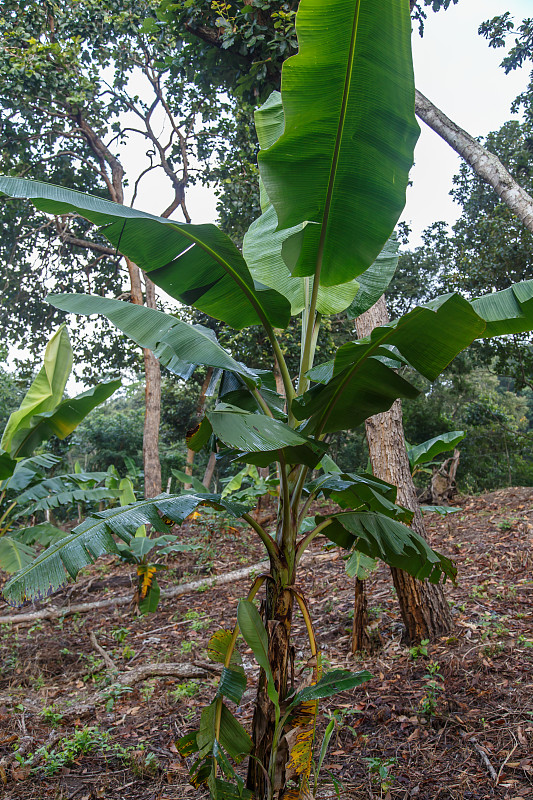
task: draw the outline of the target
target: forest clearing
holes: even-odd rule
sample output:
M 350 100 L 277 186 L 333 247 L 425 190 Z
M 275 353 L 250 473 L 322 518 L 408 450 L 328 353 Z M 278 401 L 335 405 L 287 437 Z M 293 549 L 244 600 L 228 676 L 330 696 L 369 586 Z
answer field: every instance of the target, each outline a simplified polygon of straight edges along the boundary
M 345 576 L 343 560 L 316 544 L 310 553 L 304 583 L 321 648 L 332 668 L 367 669 L 375 676 L 366 686 L 339 695 L 323 705 L 322 727 L 335 714 L 338 723 L 324 766 L 319 798 L 457 798 L 525 798 L 533 796 L 533 717 L 531 708 L 533 655 L 533 601 L 532 584 L 533 490 L 517 488 L 455 501 L 462 510 L 444 520 L 433 514 L 427 524 L 432 545 L 455 556 L 460 576 L 457 588 L 448 584 L 445 592 L 454 612 L 454 632 L 424 647 L 402 644 L 402 626 L 387 569 L 380 566 L 369 589 L 371 627 L 382 639 L 373 655 L 350 655 L 353 582 Z M 9 654 L 0 680 L 1 750 L 8 781 L 3 790 L 9 800 L 87 798 L 176 800 L 199 796 L 187 780 L 188 770 L 174 743 L 196 723 L 202 705 L 210 700 L 219 671 L 206 655 L 209 638 L 227 617 L 227 611 L 245 592 L 249 579 L 164 601 L 150 617 L 135 618 L 129 606 L 16 625 L 1 623 L 2 646 Z M 162 587 L 229 572 L 256 561 L 261 554 L 241 532 L 217 532 L 225 544 L 215 553 L 210 547 L 210 532 L 191 522 L 186 535 L 202 545 L 201 556 L 172 557 Z M 132 574 L 109 559 L 90 568 L 79 582 L 55 598 L 54 607 L 119 596 L 132 598 Z M 190 679 L 162 675 L 128 684 L 128 673 L 170 663 L 190 670 Z M 243 657 L 249 683 L 238 712 L 240 721 L 251 722 L 255 676 L 249 653 Z M 22 762 L 13 758 L 13 742 L 25 752 Z M 295 652 L 296 671 L 308 656 Z M 73 748 L 66 759 L 66 743 L 79 741 Z M 0 615 L 13 613 L 2 603 Z M 76 711 L 90 698 L 88 709 Z M 34 756 L 45 747 L 47 756 Z M 95 633 L 98 650 L 90 641 Z

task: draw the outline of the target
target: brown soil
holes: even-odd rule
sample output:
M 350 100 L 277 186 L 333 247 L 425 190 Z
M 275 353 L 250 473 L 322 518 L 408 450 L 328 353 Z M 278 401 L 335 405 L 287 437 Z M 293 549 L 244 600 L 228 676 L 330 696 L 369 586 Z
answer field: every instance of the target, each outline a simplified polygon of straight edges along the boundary
M 345 575 L 342 557 L 316 543 L 300 577 L 326 661 L 333 667 L 370 670 L 374 680 L 321 704 L 319 735 L 332 712 L 340 719 L 326 759 L 319 798 L 460 799 L 533 798 L 533 541 L 533 489 L 516 488 L 458 501 L 463 511 L 444 519 L 432 515 L 427 518 L 432 546 L 456 559 L 459 571 L 458 585 L 445 588 L 457 622 L 453 635 L 411 650 L 402 643 L 402 626 L 387 569 L 381 566 L 368 585 L 372 626 L 383 647 L 371 656 L 349 655 L 353 584 Z M 202 705 L 213 699 L 215 680 L 181 682 L 174 678 L 152 679 L 112 694 L 110 673 L 89 639 L 91 630 L 121 672 L 153 661 L 205 662 L 208 638 L 219 628 L 233 625 L 237 602 L 247 591 L 246 581 L 164 602 L 157 613 L 138 619 L 126 608 L 28 625 L 1 626 L 0 636 L 0 758 L 7 758 L 7 768 L 0 772 L 0 795 L 10 800 L 97 800 L 183 800 L 205 796 L 187 783 L 187 766 L 177 752 L 174 742 L 197 724 Z M 262 551 L 243 530 L 196 528 L 185 529 L 186 539 L 200 541 L 203 550 L 171 560 L 161 583 L 168 586 L 210 572 L 223 573 L 259 559 Z M 128 592 L 130 568 L 104 558 L 64 592 L 72 603 Z M 11 761 L 15 745 L 32 754 L 47 742 L 50 754 L 96 726 L 108 739 L 50 775 L 55 760 L 41 760 L 33 769 L 29 754 L 20 763 Z M 102 699 L 95 712 L 64 724 L 51 715 L 70 702 L 78 702 L 99 689 Z M 249 684 L 237 717 L 246 724 L 252 717 L 256 668 L 242 646 Z M 302 623 L 297 618 L 295 630 L 296 668 L 308 660 Z M 0 615 L 10 611 L 0 602 Z

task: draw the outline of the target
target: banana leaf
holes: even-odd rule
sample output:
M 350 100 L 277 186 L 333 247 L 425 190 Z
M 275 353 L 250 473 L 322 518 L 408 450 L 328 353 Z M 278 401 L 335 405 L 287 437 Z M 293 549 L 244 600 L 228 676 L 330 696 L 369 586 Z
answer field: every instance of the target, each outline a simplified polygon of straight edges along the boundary
M 15 467 L 12 476 L 2 485 L 2 489 L 18 492 L 26 488 L 31 481 L 35 480 L 37 476 L 42 476 L 61 461 L 59 457 L 44 453 L 19 460 L 15 462 Z
M 3 593 L 8 603 L 18 606 L 28 601 L 47 597 L 67 582 L 68 576 L 75 579 L 80 569 L 93 563 L 99 556 L 109 553 L 119 554 L 113 535 L 117 536 L 128 544 L 142 524 L 151 524 L 157 532 L 167 533 L 174 523 L 179 524 L 199 506 L 209 506 L 220 510 L 224 509 L 234 516 L 241 516 L 250 507 L 240 505 L 211 494 L 199 495 L 192 494 L 175 496 L 164 494 L 152 499 L 141 501 L 131 505 L 97 512 L 86 519 L 69 534 L 43 552 L 29 565 L 19 571 L 4 588 Z
M 391 566 L 400 568 L 419 579 L 427 578 L 437 584 L 443 575 L 455 581 L 457 570 L 451 560 L 433 550 L 422 537 L 412 530 L 396 520 L 375 512 L 345 512 L 327 517 L 315 516 L 317 524 L 331 518 L 332 523 L 323 529 L 324 536 L 345 549 L 355 548 L 371 558 L 378 558 Z
M 14 573 L 30 564 L 33 560 L 35 556 L 35 552 L 31 546 L 10 536 L 5 535 L 0 538 L 0 568 L 6 572 L 10 573 Z
M 187 375 L 191 367 L 202 365 L 217 367 L 234 372 L 240 375 L 245 383 L 256 385 L 254 373 L 242 364 L 236 361 L 218 342 L 214 331 L 201 325 L 191 325 L 175 317 L 147 307 L 98 296 L 71 294 L 73 295 L 50 295 L 46 298 L 53 306 L 72 313 L 88 315 L 97 314 L 105 316 L 118 328 L 141 347 L 151 349 L 164 367 L 180 376 Z
M 360 510 L 374 511 L 409 524 L 413 517 L 413 512 L 395 504 L 396 494 L 396 488 L 369 475 L 353 473 L 349 474 L 344 473 L 322 476 L 316 483 L 323 495 L 333 500 L 342 508 L 348 508 Z
M 11 414 L 6 425 L 2 436 L 1 447 L 14 458 L 19 456 L 13 450 L 13 439 L 21 429 L 28 429 L 35 415 L 53 410 L 62 399 L 66 383 L 72 367 L 72 351 L 67 331 L 62 325 L 57 332 L 51 338 L 46 348 L 42 367 L 30 387 L 18 409 Z
M 407 446 L 407 453 L 412 471 L 417 465 L 433 461 L 436 456 L 453 449 L 463 440 L 466 435 L 464 431 L 453 431 L 444 433 L 413 446 Z
M 304 463 L 312 468 L 322 459 L 327 444 L 311 439 L 291 428 L 285 423 L 261 414 L 254 414 L 222 402 L 213 411 L 208 413 L 201 423 L 187 435 L 187 446 L 192 450 L 197 452 L 205 446 L 213 434 L 224 444 L 233 449 L 233 456 L 236 460 L 264 467 L 280 459 L 281 452 L 287 463 Z
M 502 291 L 492 293 L 472 301 L 473 308 L 487 323 L 485 328 L 478 338 L 491 338 L 495 336 L 520 333 L 529 331 L 533 329 L 533 279 L 517 283 Z
M 360 288 L 353 301 L 346 311 L 347 319 L 355 319 L 374 305 L 387 289 L 397 269 L 399 257 L 399 242 L 393 233 L 374 262 L 367 270 L 358 277 Z
M 10 479 L 14 472 L 17 463 L 16 460 L 11 458 L 7 452 L 0 451 L 0 480 L 2 481 Z
M 303 689 L 297 693 L 290 703 L 290 708 L 295 707 L 300 703 L 332 696 L 360 685 L 365 682 L 371 680 L 374 676 L 366 670 L 355 673 L 341 669 L 335 669 L 327 673 L 316 683 Z
M 458 353 L 472 342 L 485 327 L 485 323 L 473 309 L 471 304 L 455 293 L 415 309 L 397 321 L 375 328 L 369 337 L 343 345 L 338 350 L 334 361 L 311 370 L 308 377 L 328 382 L 312 388 L 292 404 L 293 413 L 301 420 L 311 418 L 305 429 L 306 433 L 323 433 L 353 428 L 374 414 L 387 410 L 397 398 L 417 397 L 418 391 L 393 369 L 399 365 L 397 359 L 388 360 L 394 354 L 384 348 L 393 346 L 417 371 L 430 380 L 434 380 Z
M 414 114 L 414 86 L 411 55 L 411 24 L 408 0 L 385 0 L 377 5 L 373 0 L 315 0 L 301 4 L 295 21 L 300 51 L 283 64 L 282 87 L 285 127 L 282 137 L 259 153 L 260 172 L 268 195 L 276 211 L 281 230 L 308 222 L 301 232 L 287 239 L 282 253 L 293 275 L 313 275 L 317 269 L 322 286 L 333 286 L 351 281 L 371 266 L 386 243 L 405 204 L 405 192 L 419 130 Z
M 290 237 L 304 229 L 306 223 L 284 230 L 278 230 L 278 219 L 260 178 L 261 216 L 252 223 L 244 238 L 243 245 L 243 254 L 254 279 L 275 289 L 286 297 L 291 304 L 291 314 L 295 315 L 303 311 L 313 286 L 313 279 L 296 277 L 291 274 L 282 256 L 283 243 Z M 284 128 L 283 109 L 280 92 L 273 92 L 263 106 L 255 112 L 255 122 L 260 148 L 267 149 L 282 135 Z M 334 287 L 318 287 L 317 311 L 324 315 L 339 313 L 349 307 L 359 290 L 359 281 L 353 280 Z
M 87 415 L 92 410 L 111 396 L 121 385 L 121 379 L 105 381 L 75 397 L 64 401 L 51 410 L 46 412 L 32 415 L 30 422 L 30 427 L 18 427 L 12 436 L 11 445 L 11 456 L 18 458 L 31 455 L 39 444 L 54 435 L 61 439 L 63 439 L 72 432 Z
M 18 528 L 11 533 L 12 538 L 19 542 L 30 545 L 37 544 L 47 547 L 53 542 L 57 541 L 65 537 L 65 531 L 48 522 L 42 522 L 30 527 Z M 32 550 L 32 560 L 35 555 Z
M 192 225 L 154 216 L 141 211 L 55 185 L 4 176 L 0 178 L 0 192 L 12 197 L 29 198 L 41 210 L 51 214 L 77 213 L 99 226 L 104 226 L 101 232 L 117 249 L 148 273 L 153 282 L 180 302 L 193 306 L 239 330 L 252 325 L 264 324 L 268 327 L 285 328 L 290 318 L 290 305 L 282 295 L 271 289 L 255 284 L 242 255 L 229 238 L 212 224 Z

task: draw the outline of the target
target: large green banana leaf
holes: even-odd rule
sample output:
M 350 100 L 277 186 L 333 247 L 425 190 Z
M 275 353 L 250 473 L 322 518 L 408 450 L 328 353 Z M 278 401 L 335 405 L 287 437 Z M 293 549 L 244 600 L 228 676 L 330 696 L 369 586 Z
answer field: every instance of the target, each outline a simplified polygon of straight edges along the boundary
M 495 336 L 520 333 L 529 331 L 533 329 L 533 280 L 528 280 L 513 285 L 503 291 L 495 292 L 472 301 L 473 308 L 487 323 L 485 328 L 478 338 L 490 338 Z
M 159 359 L 162 364 L 174 372 L 183 373 L 183 366 L 200 365 L 212 366 L 235 372 L 248 384 L 255 385 L 257 381 L 252 371 L 237 361 L 218 343 L 214 331 L 201 325 L 191 325 L 172 316 L 147 307 L 98 296 L 71 294 L 73 295 L 50 295 L 47 299 L 52 305 L 63 310 L 78 314 L 100 314 L 106 317 L 118 328 L 141 347 L 151 349 Z
M 322 433 L 352 428 L 364 421 L 368 416 L 387 410 L 398 397 L 415 397 L 418 391 L 394 370 L 394 365 L 388 364 L 385 347 L 395 347 L 416 370 L 430 380 L 434 380 L 458 353 L 472 342 L 485 327 L 485 323 L 474 311 L 470 303 L 456 294 L 443 297 L 425 306 L 414 309 L 399 320 L 374 329 L 370 337 L 344 345 L 338 350 L 334 361 L 311 370 L 308 376 L 326 383 L 312 388 L 292 404 L 293 413 L 300 419 L 312 418 L 306 429 L 307 433 L 318 430 Z
M 414 85 L 411 56 L 411 24 L 408 0 L 302 0 L 296 19 L 299 52 L 283 64 L 282 89 L 285 123 L 284 133 L 273 145 L 259 153 L 259 166 L 264 185 L 277 214 L 280 228 L 286 229 L 306 222 L 311 223 L 286 241 L 282 252 L 293 275 L 318 275 L 324 287 L 346 283 L 367 270 L 384 247 L 405 204 L 405 191 L 419 129 L 414 116 Z
M 46 597 L 65 584 L 69 575 L 74 580 L 80 569 L 92 563 L 102 554 L 118 552 L 113 535 L 129 543 L 139 526 L 150 523 L 157 532 L 167 533 L 173 521 L 178 525 L 199 506 L 211 506 L 218 509 L 224 509 L 238 518 L 249 508 L 211 494 L 197 495 L 191 494 L 176 496 L 164 495 L 127 506 L 115 508 L 93 514 L 74 529 L 71 534 L 53 544 L 42 553 L 28 566 L 19 571 L 4 588 L 4 595 L 10 604 L 18 606 L 27 601 Z
M 452 450 L 463 440 L 466 435 L 464 431 L 452 431 L 441 434 L 436 437 L 431 438 L 417 445 L 406 447 L 411 469 L 412 470 L 419 464 L 430 462 L 439 454 Z
M 291 428 L 282 421 L 260 414 L 252 413 L 226 403 L 220 403 L 214 411 L 208 413 L 197 428 L 187 436 L 187 445 L 191 450 L 198 451 L 205 445 L 213 434 L 225 445 L 235 451 L 232 455 L 235 460 L 262 466 L 266 466 L 279 459 L 281 452 L 287 463 L 303 463 L 314 469 L 324 455 L 325 444 L 313 440 Z
M 78 503 L 98 503 L 104 500 L 109 500 L 117 497 L 117 492 L 104 487 L 85 489 L 71 487 L 62 489 L 61 491 L 49 492 L 45 495 L 37 498 L 33 501 L 26 501 L 21 497 L 19 503 L 29 502 L 29 505 L 22 510 L 20 516 L 28 517 L 40 511 L 45 511 L 62 506 L 68 506 Z
M 291 405 L 293 412 L 298 419 L 310 419 L 305 428 L 305 434 L 315 433 L 319 434 L 354 429 L 370 416 L 388 410 L 397 398 L 416 398 L 419 393 L 418 389 L 388 366 L 375 358 L 369 357 L 334 377 L 324 386 L 318 385 L 313 387 Z
M 39 444 L 53 435 L 63 439 L 72 432 L 87 415 L 92 410 L 111 396 L 121 385 L 121 379 L 116 379 L 103 382 L 74 398 L 65 400 L 52 410 L 32 416 L 30 426 L 26 428 L 18 428 L 11 441 L 11 456 L 19 458 L 31 455 Z
M 315 386 L 292 403 L 292 410 L 298 419 L 309 419 L 305 433 L 323 433 L 353 428 L 369 416 L 387 410 L 396 398 L 416 396 L 416 390 L 393 371 L 400 363 L 389 362 L 384 349 L 392 347 L 412 366 L 427 379 L 434 380 L 460 351 L 470 344 L 474 339 L 525 331 L 533 329 L 533 280 L 519 283 L 507 289 L 469 302 L 457 294 L 446 295 L 412 311 L 396 321 L 374 329 L 368 338 L 345 344 L 338 350 L 334 361 L 313 368 L 309 373 L 310 378 L 323 384 Z M 395 358 L 394 350 L 388 355 Z
M 413 519 L 413 512 L 395 504 L 396 494 L 396 488 L 385 482 L 365 473 L 337 473 L 321 476 L 315 483 L 315 487 L 309 488 L 319 488 L 321 493 L 335 502 L 344 509 L 375 511 L 392 518 L 408 523 Z
M 325 536 L 340 546 L 348 549 L 355 548 L 371 558 L 378 558 L 392 566 L 402 569 L 419 579 L 427 578 L 432 582 L 438 583 L 443 574 L 455 580 L 457 570 L 450 559 L 432 550 L 425 540 L 415 532 L 398 521 L 382 514 L 371 512 L 345 512 L 331 516 L 332 523 L 322 530 Z M 317 516 L 314 520 L 318 523 L 325 521 L 326 517 Z
M 288 301 L 276 291 L 255 284 L 242 255 L 229 238 L 212 224 L 190 225 L 158 217 L 86 194 L 49 184 L 8 177 L 0 177 L 0 192 L 13 197 L 30 198 L 39 209 L 52 214 L 77 213 L 94 223 L 103 227 L 101 232 L 117 249 L 149 274 L 153 282 L 179 301 L 193 306 L 239 330 L 260 323 L 284 329 L 289 322 L 290 308 Z
M 312 290 L 313 279 L 292 276 L 282 256 L 282 248 L 285 241 L 290 237 L 302 231 L 306 223 L 302 223 L 289 229 L 278 230 L 278 218 L 260 179 L 261 216 L 253 222 L 244 238 L 243 247 L 243 254 L 255 280 L 275 289 L 286 297 L 291 304 L 291 314 L 295 315 L 302 311 L 309 301 L 309 295 Z M 263 106 L 255 112 L 255 121 L 260 148 L 267 149 L 282 135 L 284 128 L 283 109 L 280 92 L 273 92 Z M 339 313 L 349 307 L 359 289 L 358 281 L 353 280 L 338 286 L 318 288 L 317 311 L 323 315 Z
M 1 447 L 13 457 L 17 457 L 18 453 L 11 452 L 13 439 L 21 429 L 28 428 L 34 415 L 54 409 L 62 399 L 66 383 L 72 367 L 72 351 L 67 331 L 63 325 L 51 338 L 46 348 L 43 364 L 37 376 L 32 383 L 19 408 L 11 414 L 4 430 L 1 443 Z
M 29 458 L 16 461 L 12 461 L 15 465 L 11 475 L 2 485 L 2 489 L 13 493 L 22 491 L 28 487 L 38 476 L 42 476 L 50 469 L 61 461 L 60 458 L 47 453 L 43 453 Z

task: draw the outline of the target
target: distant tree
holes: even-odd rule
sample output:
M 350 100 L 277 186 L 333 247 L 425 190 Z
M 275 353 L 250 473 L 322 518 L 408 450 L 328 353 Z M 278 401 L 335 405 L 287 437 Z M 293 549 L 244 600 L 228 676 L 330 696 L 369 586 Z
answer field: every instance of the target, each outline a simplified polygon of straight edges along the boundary
M 157 0 L 64 0 L 60 3 L 5 0 L 0 21 L 0 126 L 3 142 L 0 171 L 15 176 L 45 180 L 92 193 L 122 203 L 130 186 L 132 204 L 137 202 L 143 177 L 156 168 L 166 175 L 170 192 L 167 199 L 158 199 L 150 210 L 167 217 L 179 209 L 188 222 L 184 188 L 189 180 L 196 122 L 201 119 L 206 124 L 221 112 L 214 96 L 207 97 L 188 81 L 188 71 L 165 67 L 180 44 L 167 30 L 145 22 L 157 10 Z M 1 203 L 0 271 L 3 289 L 0 301 L 0 323 L 7 341 L 18 346 L 38 346 L 63 315 L 42 302 L 45 295 L 55 289 L 124 297 L 134 302 L 156 307 L 154 285 L 131 263 L 91 231 L 91 226 L 72 215 L 50 218 L 15 200 Z M 120 369 L 136 364 L 139 358 L 133 349 L 125 351 L 122 339 L 108 331 L 106 339 L 86 334 L 93 329 L 85 327 L 73 330 L 74 347 L 86 381 L 94 377 L 107 365 Z M 150 350 L 144 351 L 144 363 L 148 386 L 144 452 L 146 488 L 149 497 L 160 492 L 161 484 L 157 442 L 159 423 L 159 365 Z M 120 157 L 124 145 L 136 136 L 146 148 L 146 158 L 128 176 Z M 96 322 L 96 333 L 104 323 Z
M 19 406 L 24 394 L 12 374 L 3 366 L 7 354 L 5 349 L 0 348 L 0 431 L 4 427 L 11 413 Z

